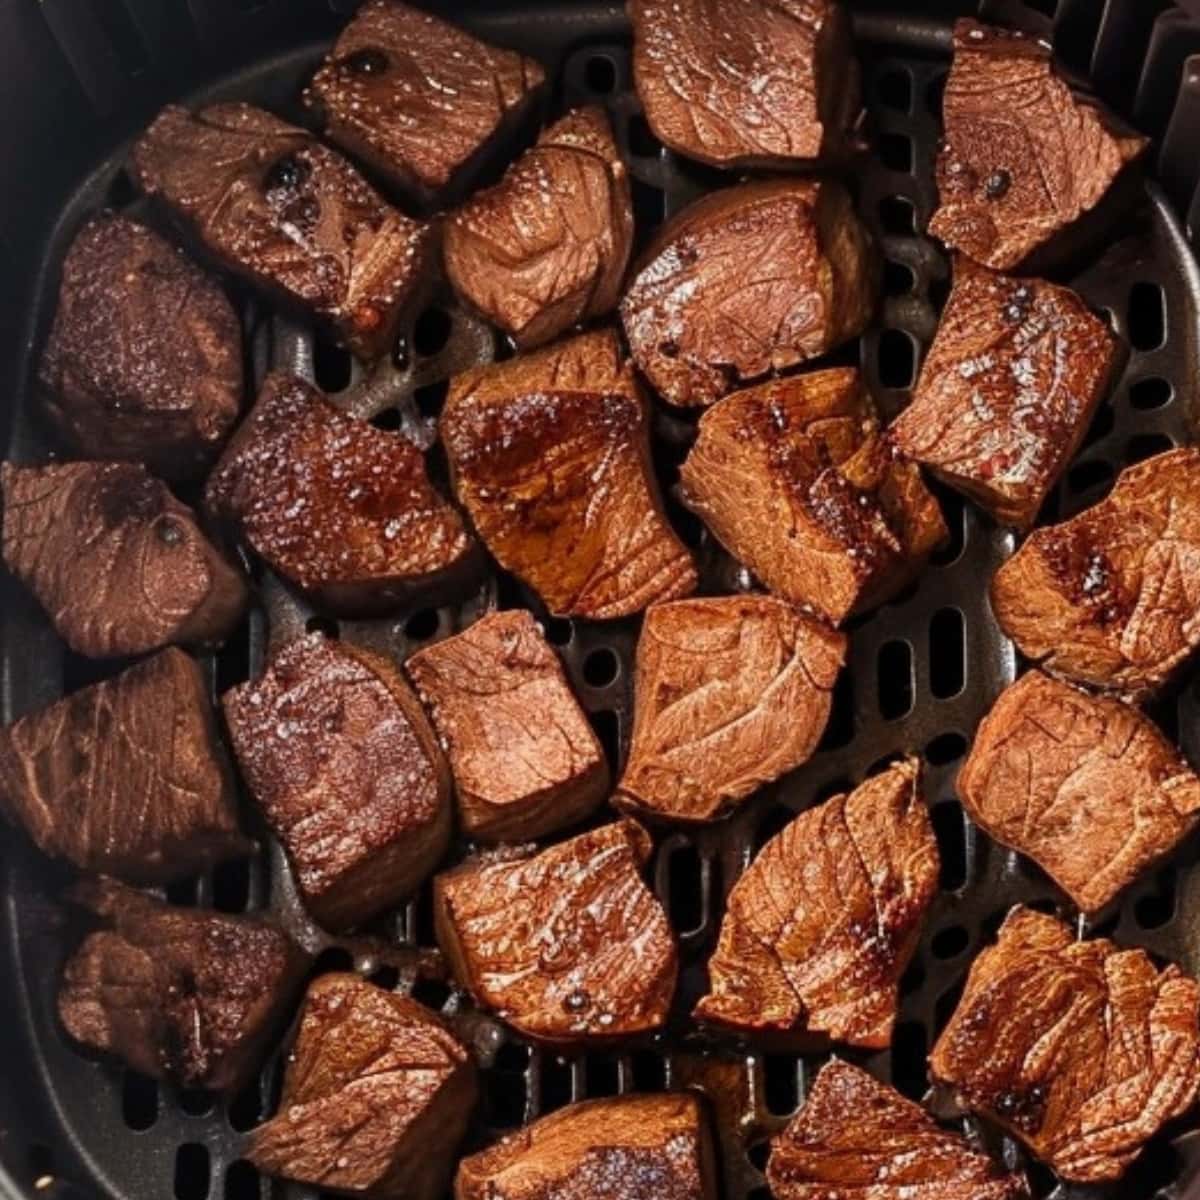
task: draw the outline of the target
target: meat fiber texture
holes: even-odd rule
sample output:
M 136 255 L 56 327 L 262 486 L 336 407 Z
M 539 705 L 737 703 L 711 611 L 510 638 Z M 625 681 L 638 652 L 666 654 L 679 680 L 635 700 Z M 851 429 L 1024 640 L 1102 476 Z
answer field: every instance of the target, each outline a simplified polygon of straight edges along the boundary
M 1157 1129 L 1192 1106 L 1200 1086 L 1200 986 L 1172 964 L 1159 971 L 1143 950 L 1122 950 L 1106 939 L 1076 941 L 1072 930 L 1058 919 L 1017 906 L 1007 915 L 996 944 L 974 959 L 961 1001 L 930 1055 L 931 1078 L 953 1089 L 961 1102 L 1009 1130 L 1064 1180 L 1089 1183 L 1119 1179 Z

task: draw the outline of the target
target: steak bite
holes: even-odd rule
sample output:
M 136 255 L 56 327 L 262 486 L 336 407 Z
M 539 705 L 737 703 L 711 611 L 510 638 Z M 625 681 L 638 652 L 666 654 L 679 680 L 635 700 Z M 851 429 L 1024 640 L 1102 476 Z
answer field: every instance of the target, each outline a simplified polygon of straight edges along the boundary
M 136 883 L 162 883 L 250 853 L 253 845 L 238 831 L 235 793 L 228 765 L 220 746 L 205 679 L 197 661 L 171 647 L 105 681 L 80 690 L 0 730 L 0 813 L 23 828 L 45 854 L 69 861 L 81 869 L 112 874 Z
M 321 975 L 309 987 L 290 1050 L 277 1115 L 253 1131 L 247 1156 L 259 1170 L 339 1194 L 403 1197 L 407 1200 L 440 1200 L 449 1181 L 452 1159 L 479 1094 L 475 1065 L 468 1052 L 433 1012 L 406 996 L 386 991 L 347 972 Z
M 383 658 L 317 633 L 289 642 L 272 655 L 262 676 L 227 691 L 222 700 L 231 740 L 247 784 L 288 854 L 305 906 L 320 924 L 335 931 L 351 927 L 406 897 L 433 869 L 447 847 L 451 828 L 450 777 L 432 729 L 398 668 Z
M 897 418 L 888 433 L 899 450 L 984 507 L 998 522 L 1024 529 L 1033 523 L 1049 491 L 1074 456 L 1112 379 L 1119 345 L 1105 322 L 1093 314 L 1073 291 L 1044 281 L 999 275 L 957 255 L 952 290 L 909 406 Z
M 407 218 L 387 203 L 348 162 L 307 132 L 243 102 L 213 105 L 193 114 L 173 104 L 164 108 L 133 150 L 133 172 L 142 189 L 165 205 L 216 262 L 281 301 L 325 322 L 358 357 L 372 359 L 390 348 L 403 315 L 419 295 L 432 247 L 430 226 Z
M 602 107 L 577 108 L 543 131 L 536 144 L 517 160 L 499 184 L 472 197 L 446 224 L 444 246 L 446 272 L 460 298 L 524 348 L 543 344 L 572 326 L 607 313 L 617 304 L 632 244 L 634 227 L 630 182 Z
M 615 802 L 619 807 L 651 817 L 682 821 L 710 821 L 725 815 L 760 786 L 797 767 L 813 754 L 828 720 L 833 685 L 845 656 L 846 638 L 799 613 L 791 604 L 769 596 L 747 594 L 657 604 L 647 611 L 637 647 L 632 745 Z
M 772 381 L 731 395 L 701 416 L 698 437 L 680 472 L 683 503 L 702 517 L 719 541 L 775 594 L 812 608 L 835 624 L 888 598 L 914 577 L 948 533 L 940 511 L 915 465 L 897 456 L 887 443 L 856 369 L 836 368 Z
M 105 211 L 89 219 L 74 238 L 64 261 L 54 322 L 38 368 L 48 413 L 73 452 L 100 459 L 143 460 L 164 477 L 180 478 L 201 475 L 239 415 L 243 388 L 241 330 L 237 315 L 223 291 L 179 250 L 153 231 L 122 216 Z
M 479 1005 L 492 1011 L 528 1037 L 555 1045 L 626 1037 L 660 1028 L 666 1019 L 677 977 L 677 953 L 665 911 L 640 877 L 653 849 L 650 837 L 636 822 L 624 820 L 595 829 L 538 852 L 532 846 L 521 856 L 480 857 L 434 879 L 436 937 L 457 978 Z
M 205 538 L 192 512 L 138 464 L 72 462 L 22 468 L 6 462 L 0 465 L 0 485 L 3 491 L 3 555 L 5 564 L 36 597 L 64 641 L 77 653 L 97 657 L 142 654 L 175 642 L 207 645 L 220 643 L 236 625 L 246 605 L 247 591 L 241 576 Z
M 958 793 L 971 818 L 992 837 L 1035 860 L 1084 912 L 1097 912 L 1147 868 L 1174 848 L 1200 820 L 1200 781 L 1160 730 L 1136 709 L 1117 700 L 1093 696 L 1032 670 L 1004 691 L 977 730 L 972 749 L 958 776 Z
M 1065 1180 L 1087 1183 L 1118 1179 L 1161 1125 L 1190 1108 L 1200 1086 L 1200 987 L 1173 964 L 1159 971 L 1143 950 L 1122 950 L 1106 939 L 1076 941 L 1070 927 L 1055 918 L 1017 906 L 1007 916 L 996 942 L 973 961 L 962 998 L 929 1058 L 933 1080 L 955 1089 L 959 1101 L 1010 1131 Z
M 874 309 L 878 273 L 870 242 L 843 186 L 830 180 L 794 179 L 749 183 L 709 194 L 677 214 L 660 229 L 645 254 L 620 308 L 633 359 L 657 392 L 673 405 L 706 406 L 744 383 L 823 354 L 862 332 Z
M 695 1018 L 741 1034 L 762 1035 L 784 1046 L 821 1048 L 833 1041 L 871 1050 L 889 1046 L 896 1016 L 898 983 L 916 947 L 924 912 L 938 888 L 938 850 L 919 785 L 917 760 L 902 760 L 857 787 L 801 814 L 767 843 L 731 891 L 716 950 L 709 962 L 710 990 L 695 1007 Z

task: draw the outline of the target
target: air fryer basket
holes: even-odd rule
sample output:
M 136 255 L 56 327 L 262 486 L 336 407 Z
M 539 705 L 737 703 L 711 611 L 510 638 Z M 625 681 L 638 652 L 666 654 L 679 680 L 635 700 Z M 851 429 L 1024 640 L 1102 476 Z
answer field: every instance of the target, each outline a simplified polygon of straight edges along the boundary
M 820 1060 L 751 1052 L 700 1037 L 684 1018 L 701 989 L 725 894 L 758 846 L 793 815 L 903 750 L 921 753 L 942 857 L 942 886 L 904 985 L 894 1046 L 868 1062 L 914 1098 L 925 1091 L 925 1053 L 956 1001 L 969 963 L 1015 900 L 1067 911 L 1062 897 L 1038 870 L 979 835 L 954 799 L 953 779 L 975 725 L 1018 664 L 988 611 L 984 582 L 1011 549 L 1011 538 L 947 491 L 940 494 L 954 538 L 914 587 L 853 626 L 850 658 L 821 749 L 810 764 L 760 794 L 728 824 L 661 836 L 651 873 L 681 941 L 684 970 L 673 1025 L 664 1037 L 636 1049 L 566 1058 L 532 1048 L 471 1008 L 437 976 L 427 895 L 354 938 L 333 939 L 306 921 L 271 839 L 260 858 L 169 889 L 172 901 L 235 910 L 269 907 L 318 955 L 318 969 L 349 967 L 447 1010 L 485 1063 L 483 1096 L 467 1149 L 571 1099 L 672 1086 L 702 1086 L 717 1112 L 727 1198 L 764 1198 L 765 1139 L 796 1109 Z M 63 249 L 84 214 L 103 204 L 140 211 L 121 166 L 128 140 L 166 99 L 246 98 L 299 120 L 298 87 L 351 7 L 342 0 L 0 0 L 0 87 L 8 117 L 0 142 L 0 332 L 11 457 L 35 462 L 51 449 L 27 407 L 32 356 L 45 332 Z M 52 996 L 72 936 L 56 896 L 68 874 L 3 831 L 0 967 L 0 1195 L 188 1200 L 313 1199 L 314 1190 L 262 1180 L 241 1157 L 246 1131 L 272 1109 L 279 1084 L 278 1054 L 249 1089 L 226 1103 L 165 1087 L 78 1054 L 55 1025 Z M 1200 219 L 1200 57 L 1200 20 L 1159 0 L 1060 0 L 986 8 L 985 14 L 1024 21 L 1054 36 L 1060 57 L 1160 140 L 1144 207 L 1111 247 L 1071 281 L 1095 308 L 1105 310 L 1132 350 L 1123 376 L 1046 511 L 1064 517 L 1099 498 L 1122 466 L 1190 438 L 1193 381 L 1200 370 L 1200 278 L 1175 211 Z M 948 65 L 948 19 L 968 4 L 910 4 L 904 17 L 854 4 L 872 151 L 856 181 L 860 208 L 887 260 L 881 318 L 839 361 L 858 361 L 888 415 L 903 405 L 948 288 L 946 256 L 920 233 L 933 209 L 932 162 L 939 133 L 940 88 Z M 641 235 L 720 178 L 661 149 L 641 117 L 631 83 L 628 31 L 619 5 L 555 0 L 545 4 L 440 5 L 447 16 L 559 66 L 555 107 L 590 101 L 607 105 L 632 174 Z M 318 619 L 271 578 L 258 574 L 261 602 L 240 636 L 207 663 L 214 695 L 259 670 L 268 643 L 316 627 L 397 655 L 460 628 L 487 604 L 529 604 L 541 616 L 614 763 L 626 745 L 635 624 L 551 621 L 511 579 L 495 577 L 468 604 L 361 623 Z M 443 294 L 406 332 L 404 351 L 367 381 L 348 357 L 239 292 L 253 374 L 284 364 L 311 376 L 356 412 L 389 427 L 426 422 L 438 411 L 448 374 L 498 353 L 492 334 Z M 118 668 L 67 653 L 26 596 L 8 578 L 0 585 L 2 714 L 6 721 Z M 1200 867 L 1194 838 L 1168 864 L 1144 877 L 1092 928 L 1200 970 Z M 1200 1195 L 1198 1135 L 1168 1129 L 1115 1189 L 1060 1188 L 1013 1143 L 966 1121 L 967 1131 L 1030 1172 L 1037 1197 L 1179 1200 Z M 1200 764 L 1199 675 L 1153 713 Z M 687 513 L 672 502 L 671 515 L 705 562 L 707 588 L 726 591 L 745 582 Z M 694 423 L 658 409 L 657 470 L 669 491 Z

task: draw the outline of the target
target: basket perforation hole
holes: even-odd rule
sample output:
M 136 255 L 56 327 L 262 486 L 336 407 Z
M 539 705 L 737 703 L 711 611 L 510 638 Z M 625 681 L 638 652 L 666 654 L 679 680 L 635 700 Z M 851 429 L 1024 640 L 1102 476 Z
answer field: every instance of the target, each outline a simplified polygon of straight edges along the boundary
M 340 946 L 330 946 L 323 949 L 314 962 L 310 972 L 310 977 L 314 978 L 322 974 L 339 972 L 350 972 L 353 968 L 353 957 L 348 950 Z
M 1108 463 L 1102 460 L 1092 460 L 1074 465 L 1069 472 L 1066 485 L 1074 493 L 1086 492 L 1106 485 L 1112 481 L 1115 476 L 1114 468 Z
M 948 699 L 961 693 L 965 685 L 966 669 L 966 632 L 964 615 L 958 608 L 948 607 L 937 610 L 931 620 L 929 629 L 930 673 L 930 689 L 936 698 Z
M 619 1092 L 619 1082 L 620 1076 L 618 1059 L 612 1055 L 592 1055 L 587 1058 L 587 1093 L 589 1097 L 603 1097 L 616 1096 Z
M 178 1094 L 179 1105 L 183 1112 L 190 1116 L 206 1116 L 213 1111 L 215 1104 L 214 1095 L 210 1092 L 198 1089 L 181 1089 Z
M 911 387 L 915 379 L 916 369 L 916 344 L 911 334 L 904 330 L 896 329 L 886 329 L 880 334 L 877 353 L 878 372 L 881 385 L 887 388 L 902 389 Z
M 899 296 L 911 294 L 916 290 L 917 279 L 915 271 L 909 266 L 889 259 L 885 261 L 883 273 L 883 285 L 885 296 Z
M 935 1028 L 942 1029 L 948 1023 L 960 1001 L 964 990 L 966 978 L 965 974 L 954 985 L 939 996 L 935 1004 Z
M 1150 411 L 1166 406 L 1174 397 L 1173 387 L 1167 380 L 1159 377 L 1148 377 L 1133 384 L 1129 390 L 1129 399 L 1132 407 L 1140 411 Z
M 240 1090 L 229 1103 L 227 1110 L 227 1117 L 230 1127 L 237 1132 L 247 1131 L 255 1127 L 263 1117 L 259 1080 L 255 1079 Z
M 770 807 L 758 825 L 755 832 L 755 847 L 757 853 L 765 844 L 784 830 L 797 816 L 796 812 L 784 804 L 777 804 Z
M 764 1054 L 763 1059 L 763 1094 L 768 1111 L 775 1116 L 790 1116 L 798 1107 L 800 1098 L 799 1075 L 799 1062 L 795 1057 L 776 1054 Z
M 704 920 L 703 901 L 703 873 L 701 857 L 691 841 L 683 841 L 671 850 L 667 862 L 667 906 L 673 928 L 682 936 L 695 934 L 702 928 Z
M 305 625 L 306 632 L 310 634 L 319 633 L 330 639 L 338 639 L 340 634 L 340 625 L 335 619 L 317 616 L 307 618 Z
M 910 112 L 913 96 L 913 82 L 911 72 L 905 67 L 894 67 L 882 72 L 876 82 L 876 93 L 880 103 L 885 106 L 903 112 Z
M 539 1098 L 541 1112 L 546 1113 L 562 1107 L 571 1101 L 571 1070 L 568 1062 L 561 1057 L 550 1052 L 543 1052 L 540 1062 Z
M 389 432 L 396 432 L 401 428 L 402 420 L 399 409 L 392 407 L 383 410 L 370 418 L 370 423 L 374 428 Z
M 770 1142 L 766 1140 L 761 1140 L 750 1145 L 747 1150 L 747 1158 L 754 1167 L 760 1171 L 765 1171 L 770 1154 Z
M 248 908 L 250 896 L 251 866 L 249 859 L 239 859 L 219 864 L 213 871 L 213 906 L 220 911 L 231 913 L 242 913 Z
M 588 713 L 588 719 L 602 746 L 610 766 L 615 775 L 618 769 L 620 755 L 619 732 L 619 722 L 616 712 L 605 709 Z
M 168 883 L 164 889 L 167 902 L 178 907 L 194 907 L 197 903 L 199 880 L 195 877 L 175 880 Z
M 437 634 L 441 625 L 441 616 L 437 609 L 421 609 L 406 620 L 404 627 L 404 634 L 410 640 L 416 642 L 426 641 Z
M 920 991 L 924 986 L 926 979 L 926 971 L 924 965 L 919 956 L 914 956 L 901 978 L 899 987 L 902 995 L 911 995 Z
M 441 1011 L 451 996 L 451 989 L 445 982 L 436 979 L 418 978 L 414 983 L 411 990 L 411 997 L 434 1011 Z
M 318 338 L 313 345 L 313 361 L 314 377 L 319 388 L 328 394 L 335 394 L 343 391 L 349 386 L 352 376 L 352 358 L 349 352 L 343 348 Z
M 819 746 L 820 750 L 831 750 L 845 746 L 853 739 L 855 730 L 854 719 L 854 694 L 853 677 L 850 671 L 843 669 L 839 674 L 832 689 L 830 714 Z
M 428 307 L 418 317 L 413 328 L 412 343 L 413 348 L 418 355 L 426 358 L 435 356 L 448 345 L 453 329 L 453 320 L 449 313 L 438 307 Z
M 1159 928 L 1168 923 L 1175 916 L 1176 900 L 1175 881 L 1171 872 L 1165 870 L 1157 877 L 1155 891 L 1142 896 L 1134 904 L 1134 916 L 1137 923 L 1142 929 L 1151 930 Z
M 880 159 L 885 167 L 898 173 L 911 174 L 913 167 L 913 143 L 911 138 L 906 135 L 897 133 L 884 133 L 879 139 L 878 151 Z
M 661 1056 L 651 1051 L 643 1050 L 634 1053 L 631 1058 L 631 1069 L 634 1091 L 639 1092 L 658 1092 L 666 1087 L 666 1075 L 665 1064 Z
M 224 1200 L 260 1200 L 261 1193 L 260 1178 L 258 1173 L 251 1163 L 242 1158 L 230 1164 L 226 1171 L 224 1181 Z
M 953 925 L 938 931 L 934 936 L 931 943 L 931 949 L 934 956 L 942 960 L 948 960 L 958 957 L 968 948 L 970 940 L 967 929 L 959 925 Z
M 1171 438 L 1164 434 L 1156 433 L 1141 433 L 1130 438 L 1126 445 L 1124 453 L 1124 461 L 1128 464 L 1136 463 L 1173 448 L 1174 444 Z
M 558 646 L 566 646 L 570 644 L 574 635 L 574 629 L 573 624 L 569 619 L 553 617 L 543 622 L 546 639 L 550 644 Z
M 940 118 L 942 114 L 944 93 L 949 72 L 943 72 L 936 75 L 925 87 L 924 98 L 927 110 L 934 116 Z
M 899 719 L 911 712 L 914 702 L 914 667 L 911 647 L 906 641 L 895 640 L 887 642 L 880 648 L 877 661 L 878 706 L 880 714 L 887 720 Z
M 967 740 L 959 732 L 949 731 L 931 740 L 925 747 L 924 756 L 931 766 L 945 766 L 962 758 L 967 748 Z
M 627 124 L 627 135 L 629 150 L 632 156 L 644 158 L 653 158 L 658 157 L 662 148 L 662 144 L 654 134 L 643 116 L 639 114 L 633 114 Z
M 922 1024 L 912 1021 L 898 1023 L 894 1032 L 891 1058 L 892 1064 L 892 1085 L 911 1099 L 919 1101 L 926 1088 L 926 1057 L 928 1045 L 926 1032 Z
M 1159 284 L 1146 281 L 1139 281 L 1134 283 L 1130 290 L 1127 312 L 1130 343 L 1135 349 L 1142 352 L 1156 350 L 1166 343 L 1167 313 L 1165 292 Z
M 498 1128 L 509 1128 L 519 1125 L 524 1120 L 526 1079 L 530 1051 L 526 1046 L 513 1042 L 507 1042 L 498 1050 L 492 1070 L 486 1074 L 487 1109 L 490 1122 Z
M 948 535 L 945 543 L 931 555 L 931 563 L 940 566 L 947 566 L 957 561 L 963 553 L 966 543 L 967 510 L 964 500 L 957 494 L 941 492 L 939 498 Z
M 590 652 L 584 660 L 582 671 L 583 677 L 587 684 L 594 688 L 604 688 L 615 682 L 620 672 L 620 662 L 616 653 L 610 648 L 602 647 Z
M 886 233 L 898 236 L 913 236 L 916 232 L 916 207 L 909 198 L 899 195 L 893 195 L 881 199 L 879 206 L 879 218 L 882 229 Z
M 186 1143 L 178 1147 L 175 1158 L 174 1175 L 174 1194 L 177 1200 L 204 1200 L 208 1197 L 210 1184 L 210 1156 L 206 1147 L 198 1143 Z
M 1110 404 L 1102 404 L 1098 408 L 1085 437 L 1083 446 L 1091 446 L 1107 437 L 1113 430 L 1115 423 L 1115 412 Z
M 587 88 L 592 92 L 599 95 L 609 95 L 616 89 L 617 79 L 616 63 L 609 56 L 596 54 L 588 58 L 584 71 L 584 78 Z
M 448 392 L 449 380 L 441 380 L 415 389 L 413 399 L 417 409 L 421 415 L 427 418 L 436 418 L 440 415 L 445 403 Z
M 936 804 L 931 811 L 931 820 L 938 845 L 940 864 L 940 885 L 943 890 L 955 891 L 964 885 L 967 875 L 966 842 L 963 811 L 959 802 L 951 800 Z
M 367 976 L 368 981 L 375 986 L 386 991 L 394 991 L 398 986 L 400 979 L 400 971 L 393 965 L 384 965 Z

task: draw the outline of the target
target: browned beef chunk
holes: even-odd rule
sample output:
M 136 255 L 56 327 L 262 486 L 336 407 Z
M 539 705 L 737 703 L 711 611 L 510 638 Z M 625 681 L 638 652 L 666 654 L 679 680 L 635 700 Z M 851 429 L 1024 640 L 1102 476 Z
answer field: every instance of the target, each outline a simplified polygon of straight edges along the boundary
M 174 908 L 104 877 L 76 885 L 71 898 L 96 912 L 104 927 L 89 934 L 67 962 L 58 996 L 58 1013 L 68 1033 L 83 1045 L 116 1056 L 141 1073 L 191 1088 L 233 1091 L 250 1077 L 290 1007 L 309 957 L 269 920 L 192 908 Z
M 0 812 L 25 830 L 44 853 L 67 859 L 80 868 L 113 874 L 134 882 L 157 883 L 205 869 L 214 863 L 250 853 L 251 843 L 238 832 L 235 795 L 229 768 L 220 746 L 204 677 L 198 664 L 184 652 L 171 647 L 110 679 L 80 690 L 0 730 Z
M 623 1037 L 655 1029 L 664 1023 L 676 985 L 677 954 L 665 911 L 640 878 L 652 850 L 651 838 L 636 822 L 626 820 L 604 826 L 526 857 L 498 856 L 475 859 L 435 879 L 435 919 L 438 940 L 460 982 L 478 1002 L 526 1035 L 552 1044 Z
M 633 740 L 616 801 L 621 807 L 653 817 L 684 821 L 708 821 L 725 815 L 759 787 L 805 762 L 816 748 L 829 717 L 832 687 L 845 655 L 845 637 L 800 614 L 791 604 L 765 595 L 742 595 L 680 601 L 652 606 L 646 614 L 636 653 Z
M 432 871 L 446 847 L 451 830 L 450 777 L 432 729 L 398 668 L 383 658 L 314 633 L 287 644 L 273 654 L 262 676 L 225 692 L 223 705 L 231 739 L 246 782 L 287 851 L 306 907 L 323 926 L 337 930 L 352 926 L 403 899 Z
M 888 1047 L 896 1015 L 898 983 L 916 947 L 924 911 L 937 889 L 939 865 L 937 847 L 919 785 L 917 760 L 900 761 L 855 789 L 804 812 L 768 842 L 731 891 L 717 947 L 709 963 L 710 990 L 695 1007 L 696 1018 L 739 1032 L 799 1046 L 840 1042 L 873 1050 Z
M 94 458 L 144 461 L 157 472 L 173 479 L 201 475 L 238 417 L 243 391 L 241 332 L 238 318 L 223 291 L 180 251 L 156 233 L 124 217 L 105 212 L 89 219 L 77 234 L 64 260 L 56 315 L 38 370 L 49 415 L 74 452 Z
M 677 406 L 707 405 L 744 383 L 823 354 L 862 331 L 874 307 L 878 272 L 867 235 L 854 212 L 847 191 L 829 180 L 795 179 L 750 183 L 709 194 L 680 212 L 660 229 L 646 253 L 620 308 L 634 361 L 662 397 Z
M 491 613 L 461 633 L 420 650 L 406 661 L 405 668 L 427 709 L 448 756 L 455 783 L 461 827 L 470 837 L 486 841 L 528 841 L 576 823 L 596 808 L 608 794 L 608 770 L 602 748 L 570 688 L 559 659 L 529 612 L 517 610 Z
M 78 462 L 26 468 L 0 463 L 0 482 L 3 492 L 3 556 L 6 565 L 35 595 L 63 639 L 78 653 L 98 657 L 146 653 L 172 643 L 217 644 L 230 632 L 244 611 L 248 593 L 241 576 L 205 538 L 191 511 L 139 465 Z
M 1075 292 L 1043 281 L 998 275 L 959 255 L 955 258 L 953 287 L 937 333 L 921 371 L 912 403 L 893 423 L 889 435 L 900 450 L 987 509 L 997 521 L 1024 529 L 1033 523 L 1046 496 L 1075 453 L 1107 391 L 1117 355 L 1117 341 L 1104 321 L 1090 312 Z
M 1098 698 L 1032 670 L 1003 692 L 977 731 L 972 750 L 959 775 L 958 792 L 975 822 L 993 837 L 1036 860 L 1084 911 L 1097 911 L 1155 861 L 1171 850 L 1200 820 L 1200 781 L 1166 737 L 1140 711 L 1116 699 Z
M 278 1113 L 252 1133 L 248 1157 L 260 1170 L 339 1194 L 418 1200 L 440 1200 L 448 1183 L 454 1154 L 477 1098 L 476 1069 L 468 1051 L 433 1013 L 408 997 L 377 987 L 350 973 L 321 975 L 309 987 L 289 1054 Z
M 418 296 L 431 252 L 431 230 L 390 207 L 350 164 L 309 133 L 251 105 L 232 103 L 210 106 L 195 114 L 173 105 L 164 109 L 133 149 L 133 166 L 140 187 L 166 205 L 215 261 L 281 300 L 323 321 L 360 357 L 373 358 L 389 349 L 405 311 Z
M 607 313 L 617 304 L 631 248 L 634 228 L 630 183 L 603 109 L 590 107 L 573 110 L 542 133 L 536 144 L 512 166 L 498 185 L 472 197 L 446 224 L 444 248 L 447 273 L 460 298 L 525 348 L 543 344 L 572 326 Z
M 996 618 L 1024 655 L 1052 673 L 1079 682 L 1136 696 L 1152 691 L 1165 682 L 1200 643 L 1200 450 L 1189 448 L 1166 452 L 1125 470 L 1106 499 L 1071 520 L 1034 531 L 992 580 L 991 601 Z
M 519 54 L 487 44 L 455 26 L 397 0 L 367 0 L 346 27 L 310 83 L 303 99 L 323 116 L 327 135 L 333 142 L 360 159 L 423 207 L 454 198 L 471 183 L 527 112 L 545 80 L 541 65 Z
M 277 572 L 304 591 L 319 606 L 344 615 L 369 614 L 395 608 L 419 593 L 434 598 L 458 591 L 477 573 L 479 552 L 456 510 L 431 486 L 421 452 L 406 438 L 342 414 L 321 392 L 296 376 L 277 372 L 267 377 L 257 404 L 230 443 L 209 480 L 205 503 L 214 514 L 230 521 L 253 550 Z
M 1076 941 L 1070 927 L 1053 917 L 1018 907 L 1009 913 L 996 942 L 973 962 L 962 999 L 929 1058 L 932 1078 L 953 1088 L 962 1102 L 1008 1129 L 1065 1180 L 1089 1182 L 1117 1179 L 1161 1125 L 1191 1107 L 1200 1086 L 1200 987 L 1173 964 L 1159 971 L 1143 950 L 1122 950 L 1106 939 Z
M 1049 45 L 1024 34 L 961 19 L 954 26 L 954 57 L 943 100 L 945 138 L 935 166 L 940 205 L 929 223 L 930 234 L 999 271 L 1016 268 L 1084 214 L 1095 209 L 1125 165 L 1140 154 L 1148 140 L 1121 127 L 1100 106 L 1074 94 L 1054 69 Z
M 684 502 L 703 518 L 717 538 L 772 591 L 797 604 L 808 606 L 836 623 L 883 600 L 907 584 L 947 534 L 939 506 L 923 484 L 917 467 L 896 456 L 887 444 L 856 370 L 838 368 L 776 380 L 736 393 L 717 404 L 700 419 L 699 436 L 681 471 Z

